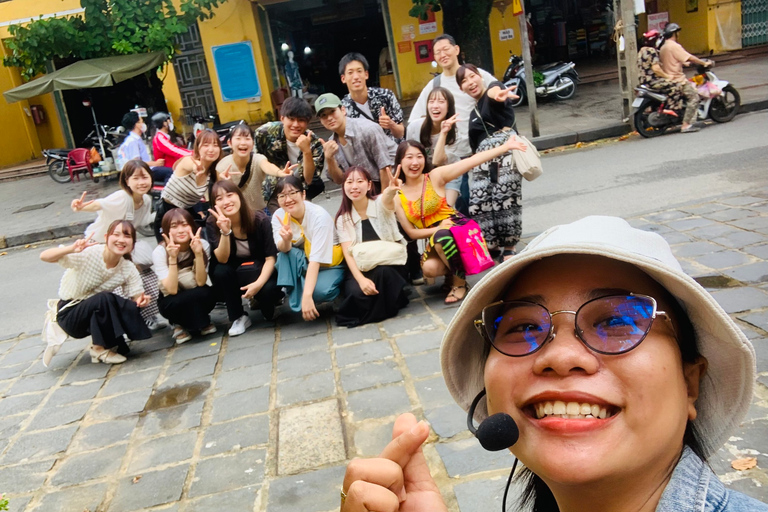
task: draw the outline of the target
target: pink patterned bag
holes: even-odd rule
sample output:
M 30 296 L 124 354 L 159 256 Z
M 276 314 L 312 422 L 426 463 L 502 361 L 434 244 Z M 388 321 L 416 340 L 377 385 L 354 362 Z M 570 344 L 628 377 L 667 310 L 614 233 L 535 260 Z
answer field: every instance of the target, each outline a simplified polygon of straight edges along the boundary
M 482 234 L 480 226 L 473 220 L 469 220 L 461 225 L 455 225 L 450 228 L 451 233 L 452 233 L 464 267 L 466 275 L 472 275 L 480 273 L 494 266 L 494 262 L 490 254 L 485 240 Z

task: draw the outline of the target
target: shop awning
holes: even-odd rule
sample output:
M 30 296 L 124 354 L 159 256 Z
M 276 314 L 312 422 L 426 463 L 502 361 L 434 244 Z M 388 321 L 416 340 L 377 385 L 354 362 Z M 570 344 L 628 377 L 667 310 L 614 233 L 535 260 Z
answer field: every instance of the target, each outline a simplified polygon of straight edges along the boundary
M 100 87 L 107 87 L 128 79 L 162 65 L 166 58 L 163 52 L 147 53 L 107 57 L 80 61 L 26 83 L 3 93 L 7 102 L 12 103 L 58 90 L 81 89 Z

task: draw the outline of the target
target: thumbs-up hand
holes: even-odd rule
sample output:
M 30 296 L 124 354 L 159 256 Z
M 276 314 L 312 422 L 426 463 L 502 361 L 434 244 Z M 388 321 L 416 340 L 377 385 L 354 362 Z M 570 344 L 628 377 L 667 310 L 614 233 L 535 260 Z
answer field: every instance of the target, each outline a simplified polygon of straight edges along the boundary
M 381 127 L 386 130 L 392 128 L 395 124 L 391 118 L 386 114 L 384 107 L 381 107 L 378 122 Z

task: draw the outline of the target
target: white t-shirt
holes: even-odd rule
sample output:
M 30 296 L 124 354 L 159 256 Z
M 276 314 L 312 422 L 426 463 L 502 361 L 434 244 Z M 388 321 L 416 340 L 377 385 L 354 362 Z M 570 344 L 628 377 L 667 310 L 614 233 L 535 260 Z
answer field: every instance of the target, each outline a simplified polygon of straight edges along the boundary
M 374 117 L 372 114 L 368 101 L 364 102 L 366 103 L 361 104 L 355 101 L 356 106 L 370 118 L 368 119 L 374 119 Z
M 408 124 L 406 136 L 407 140 L 420 141 L 420 132 L 425 121 L 424 116 Z M 462 159 L 456 154 L 457 150 L 457 142 L 452 143 L 454 144 L 444 146 L 447 160 L 443 165 L 454 163 Z M 430 136 L 430 147 L 428 149 L 431 155 L 439 137 L 439 134 Z
M 450 91 L 454 97 L 455 103 L 455 109 L 458 116 L 456 125 L 457 129 L 456 154 L 461 158 L 468 156 L 472 154 L 468 136 L 468 129 L 470 114 L 475 106 L 476 102 L 472 97 L 462 91 L 456 81 L 456 75 L 448 77 L 442 72 L 440 80 L 440 86 Z M 433 80 L 431 80 L 422 91 L 413 107 L 408 121 L 409 125 L 418 119 L 427 115 L 427 99 L 433 88 Z M 480 73 L 483 77 L 485 85 L 487 88 L 490 83 L 496 80 L 494 76 L 480 68 Z
M 95 200 L 100 206 L 96 220 L 86 228 L 85 233 L 86 237 L 92 233 L 94 234 L 93 240 L 99 242 L 103 242 L 110 224 L 116 220 L 126 220 L 130 221 L 137 227 L 145 226 L 151 224 L 151 197 L 145 193 L 143 196 L 143 203 L 138 209 L 134 209 L 134 204 L 133 197 L 125 191 L 121 189 L 104 198 Z
M 289 160 L 292 164 L 300 163 L 298 162 L 302 154 L 300 148 L 294 143 L 286 140 L 287 146 L 287 152 Z
M 167 253 L 164 245 L 158 245 L 154 250 L 152 254 L 153 264 L 153 270 L 159 280 L 165 279 L 168 275 L 169 271 Z M 208 261 L 210 261 L 210 245 L 205 239 L 201 239 L 202 245 Z M 210 286 L 211 284 L 210 277 L 208 276 L 206 284 Z M 179 252 L 179 259 L 184 257 L 183 253 Z M 191 253 L 191 250 L 186 252 Z
M 295 219 L 291 221 L 292 241 L 294 246 L 300 245 L 303 240 L 301 232 L 303 230 L 307 240 L 311 243 L 311 249 L 309 257 L 309 261 L 328 265 L 332 263 L 333 253 L 333 246 L 339 243 L 333 220 L 329 213 L 321 206 L 305 201 L 305 214 L 300 228 Z M 280 207 L 271 217 L 271 222 L 275 244 L 278 245 L 282 240 L 279 234 L 286 212 Z

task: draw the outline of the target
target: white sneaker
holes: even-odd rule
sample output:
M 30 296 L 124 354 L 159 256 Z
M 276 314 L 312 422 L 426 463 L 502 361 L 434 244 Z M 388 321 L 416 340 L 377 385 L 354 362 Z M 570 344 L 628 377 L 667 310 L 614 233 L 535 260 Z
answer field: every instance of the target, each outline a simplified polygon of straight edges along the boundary
M 165 318 L 158 314 L 152 319 L 146 321 L 147 327 L 152 331 L 158 330 L 163 328 L 169 326 L 169 322 Z
M 252 323 L 248 315 L 244 313 L 244 315 L 234 321 L 228 332 L 229 336 L 237 336 L 243 334 L 246 330 L 246 329 L 252 325 Z

